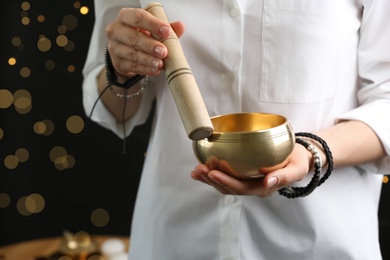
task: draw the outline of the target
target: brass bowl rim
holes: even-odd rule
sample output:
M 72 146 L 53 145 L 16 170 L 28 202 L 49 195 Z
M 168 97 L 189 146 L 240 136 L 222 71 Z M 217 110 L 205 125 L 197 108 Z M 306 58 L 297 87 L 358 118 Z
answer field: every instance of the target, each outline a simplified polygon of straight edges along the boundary
M 256 135 L 263 132 L 268 132 L 269 130 L 273 130 L 289 125 L 289 120 L 284 116 L 277 114 L 273 113 L 253 112 L 239 112 L 241 113 L 236 113 L 224 114 L 211 117 L 211 122 L 214 119 L 230 116 L 243 115 L 254 115 L 252 114 L 261 115 L 274 116 L 284 119 L 283 123 L 280 124 L 273 127 L 268 128 L 264 129 L 247 131 L 238 131 L 230 132 L 216 131 L 214 126 L 214 131 L 210 137 L 217 136 L 221 136 L 219 137 L 230 135 L 238 136 L 242 137 L 242 135 Z M 291 132 L 291 129 L 288 128 L 283 131 L 277 134 L 278 135 L 282 134 L 286 132 Z

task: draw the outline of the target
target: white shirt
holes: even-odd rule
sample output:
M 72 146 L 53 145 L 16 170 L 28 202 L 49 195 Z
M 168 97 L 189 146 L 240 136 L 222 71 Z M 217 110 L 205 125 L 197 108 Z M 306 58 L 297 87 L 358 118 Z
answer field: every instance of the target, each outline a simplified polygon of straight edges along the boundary
M 288 118 L 296 132 L 313 132 L 331 125 L 341 119 L 361 120 L 371 126 L 380 138 L 388 154 L 390 154 L 390 83 L 390 0 L 220 0 L 175 1 L 161 0 L 171 22 L 178 20 L 185 22 L 186 31 L 180 40 L 185 54 L 195 76 L 210 116 L 239 112 L 264 112 L 281 114 Z M 190 174 L 197 162 L 163 73 L 152 78 L 142 95 L 142 106 L 126 126 L 129 135 L 134 126 L 144 123 L 154 98 L 158 98 L 152 134 L 139 189 L 131 233 L 130 259 L 143 260 L 212 260 L 217 259 L 280 260 L 351 259 L 372 260 L 381 259 L 379 246 L 377 213 L 380 194 L 382 174 L 390 174 L 390 157 L 374 163 L 335 170 L 328 180 L 306 198 L 288 199 L 275 193 L 270 201 L 259 197 L 222 195 L 210 187 L 192 180 Z M 120 7 L 144 7 L 149 1 L 113 0 L 96 2 L 96 23 L 84 72 L 84 105 L 88 115 L 97 96 L 97 75 L 104 65 L 103 59 L 105 43 L 104 26 L 114 20 Z M 100 102 L 93 113 L 93 119 L 122 137 L 122 129 Z M 305 186 L 305 180 L 295 186 Z

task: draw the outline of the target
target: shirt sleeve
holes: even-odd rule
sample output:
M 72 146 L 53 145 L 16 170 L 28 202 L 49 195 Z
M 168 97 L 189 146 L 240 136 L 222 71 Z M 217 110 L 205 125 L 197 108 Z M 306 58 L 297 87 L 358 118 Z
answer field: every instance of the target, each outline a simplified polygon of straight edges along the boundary
M 362 22 L 360 32 L 360 40 L 358 50 L 358 67 L 360 79 L 358 94 L 358 107 L 339 116 L 337 120 L 358 120 L 364 122 L 373 129 L 381 141 L 385 149 L 388 156 L 377 162 L 361 165 L 364 169 L 373 172 L 383 174 L 390 174 L 390 120 L 388 120 L 390 113 L 390 14 L 390 1 L 386 0 L 362 0 L 364 8 L 362 15 Z
M 92 120 L 112 131 L 121 138 L 123 138 L 131 133 L 135 126 L 145 123 L 150 112 L 155 95 L 154 90 L 147 86 L 143 92 L 141 106 L 130 120 L 125 123 L 126 132 L 124 135 L 122 124 L 117 122 L 101 101 L 97 101 L 99 96 L 97 87 L 99 74 L 104 67 L 104 54 L 107 41 L 105 33 L 105 27 L 115 19 L 120 9 L 124 7 L 140 7 L 139 1 L 119 0 L 113 0 L 107 1 L 99 0 L 95 0 L 95 22 L 91 38 L 88 52 L 85 64 L 83 70 L 83 104 L 86 115 Z M 104 95 L 112 94 L 107 90 Z M 131 102 L 131 98 L 127 101 Z

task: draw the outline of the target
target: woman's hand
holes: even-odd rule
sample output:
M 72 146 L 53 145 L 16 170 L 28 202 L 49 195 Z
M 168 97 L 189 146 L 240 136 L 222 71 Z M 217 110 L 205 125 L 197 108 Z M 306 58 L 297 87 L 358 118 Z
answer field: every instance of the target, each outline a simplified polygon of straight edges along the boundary
M 136 74 L 151 75 L 158 75 L 163 68 L 163 60 L 167 55 L 168 51 L 164 44 L 153 38 L 152 34 L 162 38 L 166 38 L 170 36 L 173 29 L 179 38 L 184 33 L 184 24 L 180 22 L 176 22 L 169 25 L 142 9 L 132 8 L 122 8 L 115 21 L 106 27 L 106 33 L 108 40 L 108 50 L 110 54 L 113 65 L 118 75 L 118 81 L 123 82 L 128 78 Z
M 192 171 L 191 176 L 193 179 L 204 183 L 210 185 L 223 194 L 244 195 L 257 195 L 261 197 L 268 197 L 274 192 L 304 178 L 310 170 L 312 159 L 312 155 L 302 145 L 296 144 L 293 151 L 289 157 L 287 158 L 285 166 L 282 168 L 270 171 L 261 171 L 266 175 L 262 178 L 250 179 L 243 180 L 237 179 L 219 170 L 213 170 L 204 164 L 200 164 Z

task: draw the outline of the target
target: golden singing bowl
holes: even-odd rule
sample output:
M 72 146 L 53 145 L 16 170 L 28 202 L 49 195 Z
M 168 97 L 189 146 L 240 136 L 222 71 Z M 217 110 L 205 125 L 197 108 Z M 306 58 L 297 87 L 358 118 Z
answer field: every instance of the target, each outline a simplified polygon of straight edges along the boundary
M 283 167 L 287 158 L 292 152 L 295 142 L 295 136 L 288 120 L 284 117 L 276 114 L 256 113 L 237 113 L 218 116 L 211 118 L 214 128 L 213 134 L 209 137 L 201 140 L 193 141 L 193 146 L 194 152 L 199 162 L 206 164 L 211 169 L 218 169 L 234 177 L 241 179 L 246 179 L 260 177 L 268 171 Z

